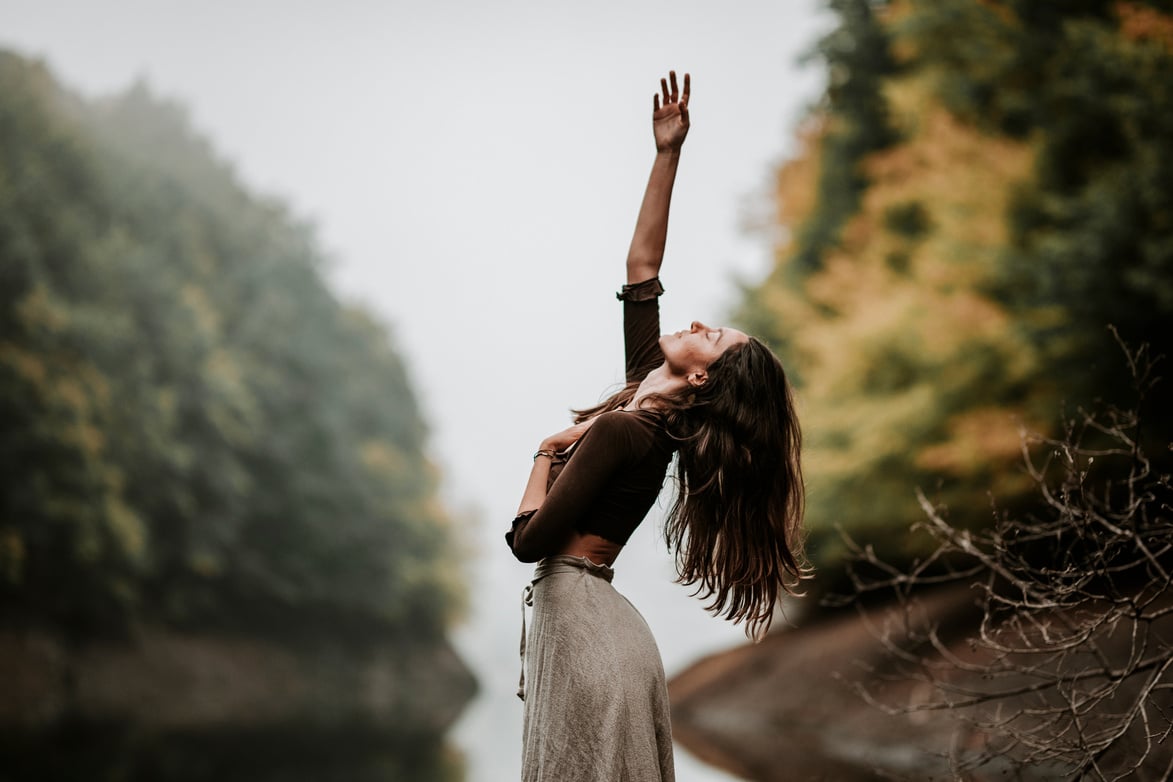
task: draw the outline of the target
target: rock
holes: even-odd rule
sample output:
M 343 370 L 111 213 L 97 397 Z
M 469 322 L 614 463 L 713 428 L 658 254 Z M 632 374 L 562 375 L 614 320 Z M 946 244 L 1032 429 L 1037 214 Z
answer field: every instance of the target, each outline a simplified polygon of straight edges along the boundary
M 954 722 L 925 712 L 893 717 L 863 699 L 854 686 L 866 678 L 873 693 L 879 690 L 877 675 L 866 672 L 869 667 L 882 674 L 887 659 L 872 630 L 892 615 L 889 608 L 865 612 L 845 611 L 824 616 L 797 628 L 775 631 L 757 645 L 746 645 L 702 659 L 669 681 L 675 739 L 700 758 L 754 782 L 800 782 L 804 780 L 834 780 L 838 782 L 889 779 L 891 774 L 949 780 L 947 754 L 954 735 Z M 967 615 L 974 599 L 968 588 L 940 592 L 926 599 L 926 607 L 937 617 Z M 916 684 L 892 682 L 881 692 L 887 702 L 910 703 L 926 697 Z
M 256 728 L 291 722 L 332 726 L 355 723 L 376 728 L 442 731 L 455 720 L 477 689 L 474 678 L 446 641 L 437 644 L 369 645 L 318 643 L 311 647 L 284 645 L 266 639 L 178 633 L 146 627 L 128 641 L 91 641 L 73 647 L 46 630 L 0 632 L 0 667 L 6 679 L 0 691 L 0 728 L 36 731 L 70 718 L 95 723 L 111 721 L 129 722 L 153 731 L 198 730 L 229 726 Z

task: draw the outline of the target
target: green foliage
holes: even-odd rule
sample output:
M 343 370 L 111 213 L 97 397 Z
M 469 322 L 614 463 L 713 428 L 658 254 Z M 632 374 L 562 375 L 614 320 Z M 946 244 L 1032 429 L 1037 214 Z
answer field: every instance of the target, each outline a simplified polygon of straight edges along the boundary
M 895 233 L 911 239 L 919 238 L 931 228 L 931 222 L 927 211 L 919 201 L 912 200 L 889 206 L 884 213 L 885 226 L 891 231 Z
M 65 622 L 76 629 L 146 617 L 185 624 L 276 625 L 279 618 L 352 619 L 426 635 L 438 633 L 456 606 L 459 592 L 450 524 L 435 500 L 436 476 L 423 457 L 425 433 L 404 367 L 382 327 L 367 314 L 341 305 L 324 285 L 313 235 L 279 206 L 250 196 L 190 128 L 181 108 L 158 101 L 142 86 L 92 106 L 61 92 L 44 68 L 0 52 L 0 467 L 0 597 L 14 610 Z
M 1173 53 L 1159 42 L 1127 40 L 1105 24 L 1082 21 L 1064 26 L 1051 66 L 1056 81 L 1045 94 L 1036 179 L 1020 189 L 1009 217 L 1013 233 L 999 290 L 1024 317 L 1023 325 L 1060 373 L 1070 379 L 1069 387 L 1078 398 L 1118 396 L 1126 379 L 1108 370 L 1099 357 L 1111 354 L 1112 340 L 1104 326 L 1113 324 L 1127 344 L 1148 343 L 1157 354 L 1173 355 L 1173 165 Z
M 1173 17 L 1160 3 L 910 0 L 865 6 L 864 15 L 850 16 L 839 3 L 840 25 L 825 41 L 852 40 L 863 18 L 878 28 L 872 40 L 885 40 L 891 61 L 871 67 L 868 89 L 836 91 L 838 62 L 828 55 L 829 95 L 802 130 L 803 156 L 778 172 L 779 213 L 790 242 L 779 247 L 777 267 L 763 284 L 746 289 L 739 320 L 772 341 L 797 372 L 806 443 L 811 553 L 829 587 L 841 578 L 838 526 L 900 563 L 924 554 L 902 532 L 918 515 L 913 493 L 918 488 L 951 507 L 955 524 L 971 527 L 990 523 L 989 493 L 1009 512 L 1028 512 L 1032 498 L 1020 466 L 1018 426 L 1050 432 L 1056 411 L 1119 395 L 1127 379 L 1118 370 L 1108 324 L 1127 342 L 1173 357 Z M 892 130 L 845 156 L 841 133 L 864 116 L 878 117 L 880 105 Z M 1155 431 L 1167 431 L 1168 405 L 1148 415 Z
M 917 54 L 916 65 L 936 75 L 938 98 L 960 118 L 991 131 L 1032 136 L 1037 146 L 1034 178 L 1020 187 L 1006 218 L 1012 232 L 1001 272 L 990 292 L 1012 308 L 1020 323 L 1076 398 L 1116 395 L 1120 377 L 1106 371 L 1099 357 L 1114 350 L 1105 325 L 1112 323 L 1128 343 L 1148 342 L 1160 353 L 1169 353 L 1168 321 L 1173 311 L 1173 176 L 1173 58 L 1167 5 L 1086 0 L 1058 4 L 1016 0 L 1001 4 L 956 0 L 917 0 L 901 27 Z
M 841 229 L 857 208 L 860 196 L 869 184 L 860 164 L 865 155 L 893 143 L 896 138 L 881 89 L 883 77 L 893 72 L 894 64 L 889 51 L 888 35 L 878 20 L 871 0 L 830 0 L 829 7 L 839 16 L 839 25 L 818 43 L 814 54 L 826 64 L 828 83 L 822 110 L 827 116 L 829 128 L 824 140 L 816 210 L 800 229 L 794 253 L 795 268 L 801 272 L 817 269 L 825 251 L 838 243 Z
M 938 97 L 948 109 L 972 123 L 1017 137 L 1024 136 L 1047 118 L 1047 107 L 1037 99 L 1054 85 L 1055 76 L 1048 67 L 1059 46 L 1056 34 L 1068 20 L 1092 18 L 1105 22 L 1113 3 L 1106 0 L 1067 0 L 1060 2 L 1025 0 L 997 3 L 983 3 L 972 0 L 913 0 L 911 12 L 896 25 L 899 34 L 908 40 L 914 53 L 913 64 L 932 72 L 938 81 Z

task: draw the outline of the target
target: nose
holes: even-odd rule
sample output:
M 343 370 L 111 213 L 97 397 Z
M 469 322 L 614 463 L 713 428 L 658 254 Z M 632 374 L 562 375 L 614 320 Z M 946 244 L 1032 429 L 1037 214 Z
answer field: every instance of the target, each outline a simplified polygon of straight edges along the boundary
M 697 321 L 692 321 L 690 331 L 694 333 L 700 331 L 705 331 L 709 330 L 707 326 L 701 322 Z

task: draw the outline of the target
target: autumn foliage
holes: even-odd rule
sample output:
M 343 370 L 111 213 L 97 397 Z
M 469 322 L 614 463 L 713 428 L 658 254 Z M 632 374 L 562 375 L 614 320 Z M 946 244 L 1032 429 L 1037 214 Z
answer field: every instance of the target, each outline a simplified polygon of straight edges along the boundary
M 905 562 L 926 552 L 905 530 L 921 516 L 915 490 L 949 507 L 954 524 L 980 528 L 992 522 L 991 494 L 1003 509 L 1029 509 L 1033 486 L 1020 464 L 1018 429 L 1054 433 L 1066 409 L 1113 397 L 1127 387 L 1108 326 L 1128 344 L 1148 344 L 1154 355 L 1173 354 L 1173 45 L 1173 17 L 1158 3 L 1040 3 L 1027 0 L 832 0 L 839 24 L 815 50 L 829 74 L 825 99 L 799 127 L 799 153 L 777 170 L 777 262 L 765 281 L 747 289 L 739 319 L 747 328 L 767 335 L 798 377 L 807 456 L 809 549 L 828 587 L 841 582 L 842 530 Z M 1156 412 L 1150 434 L 1168 433 L 1169 414 Z

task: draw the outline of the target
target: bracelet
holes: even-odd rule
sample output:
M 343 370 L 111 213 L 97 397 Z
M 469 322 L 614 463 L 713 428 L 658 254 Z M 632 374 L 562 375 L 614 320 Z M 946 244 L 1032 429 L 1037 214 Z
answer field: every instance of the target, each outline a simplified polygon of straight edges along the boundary
M 555 451 L 546 449 L 539 449 L 533 456 L 534 462 L 540 457 L 547 457 L 553 459 L 556 455 Z

